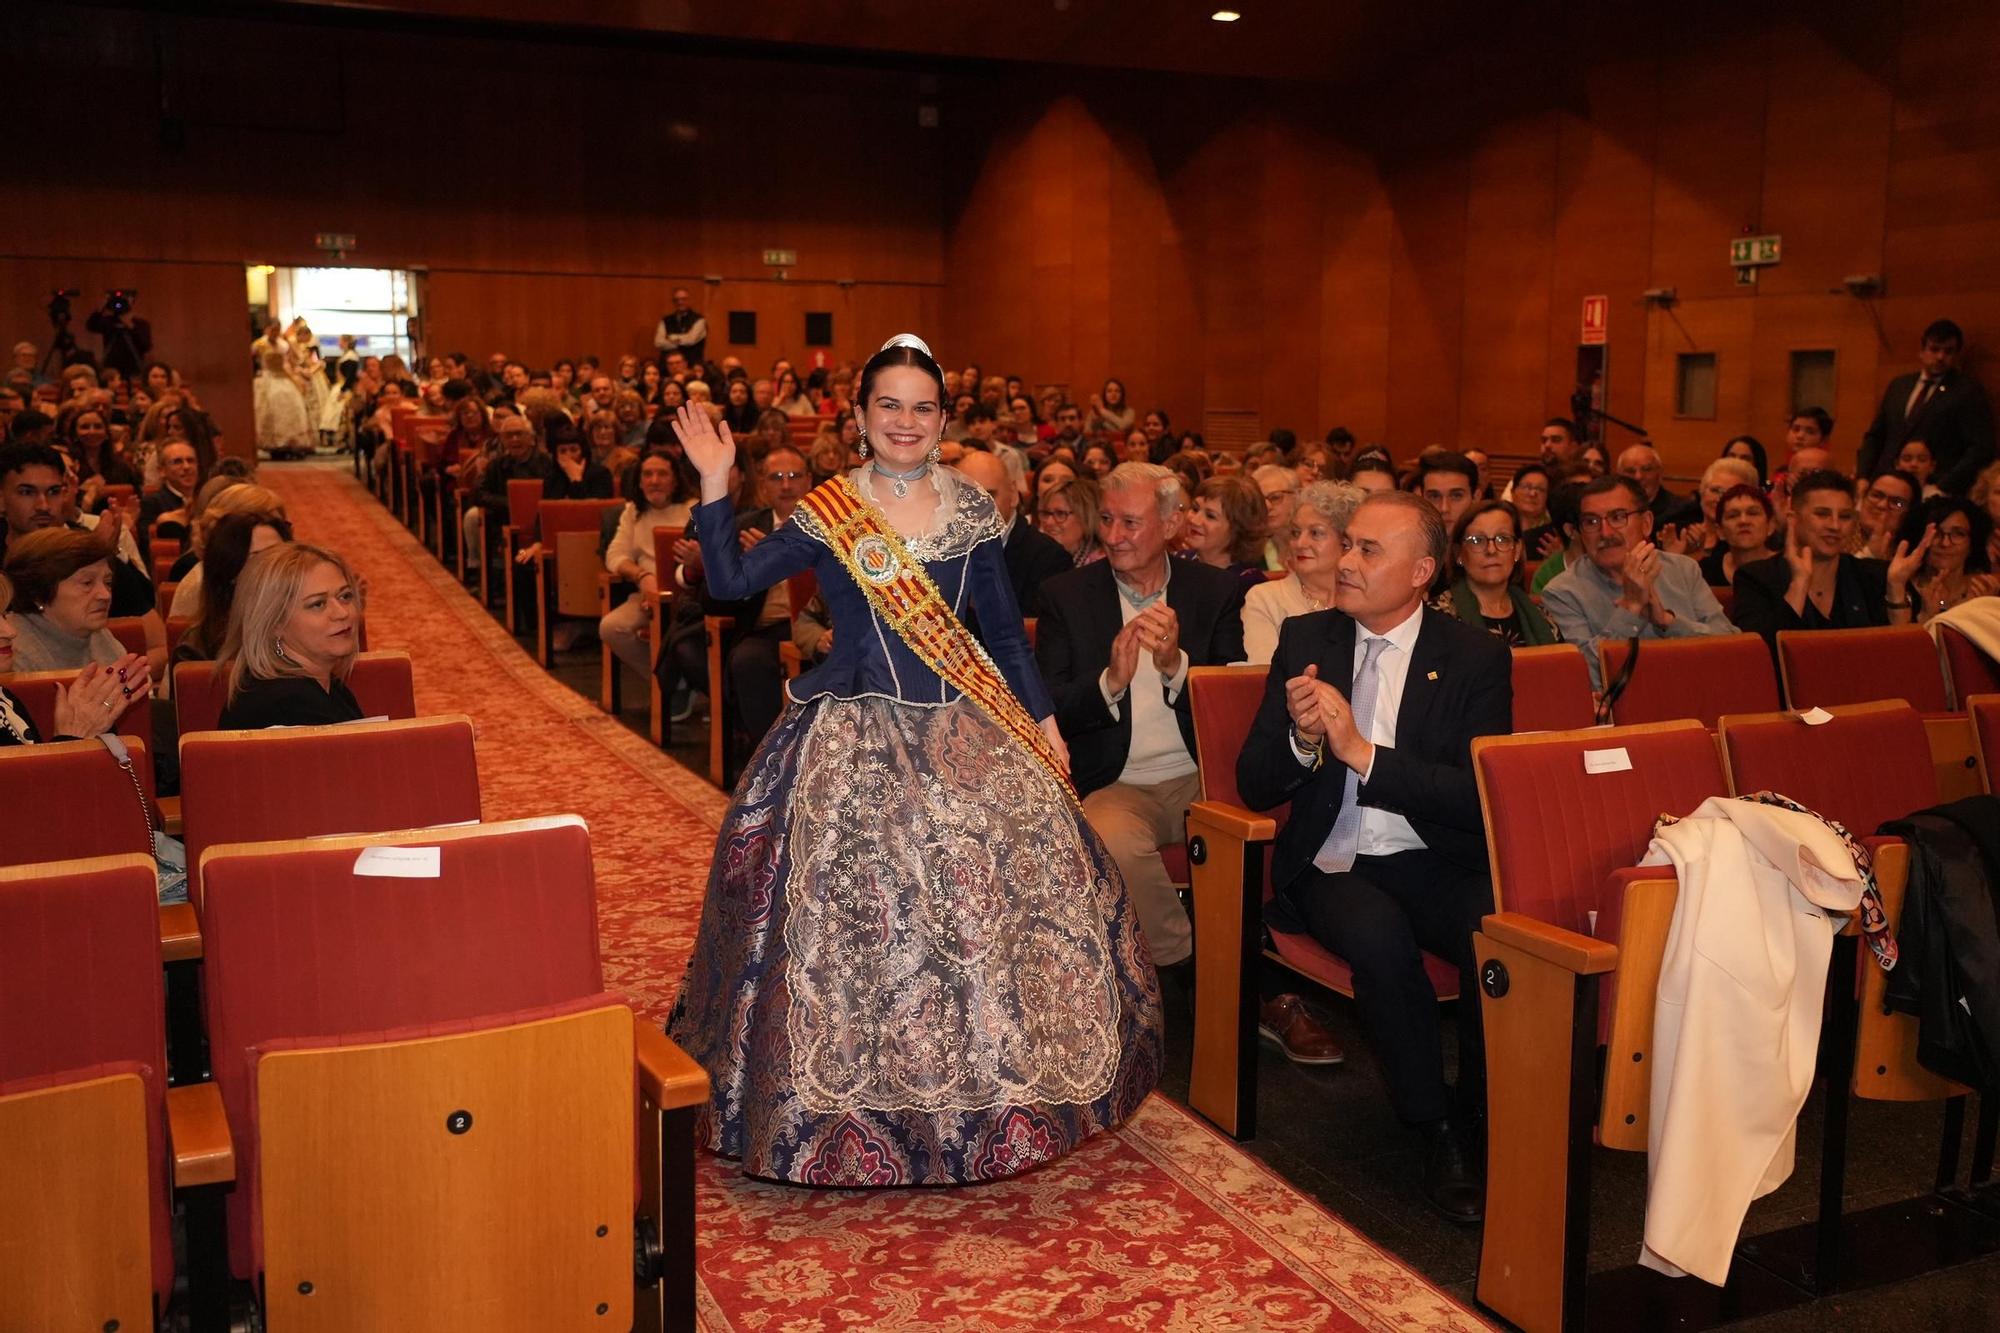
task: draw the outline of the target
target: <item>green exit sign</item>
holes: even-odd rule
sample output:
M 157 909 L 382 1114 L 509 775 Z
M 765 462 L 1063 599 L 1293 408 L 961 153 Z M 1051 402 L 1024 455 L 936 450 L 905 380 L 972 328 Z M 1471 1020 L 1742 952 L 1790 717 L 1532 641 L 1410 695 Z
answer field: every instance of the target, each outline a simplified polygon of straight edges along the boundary
M 1737 268 L 1776 264 L 1782 261 L 1782 237 L 1777 235 L 1736 238 L 1730 244 L 1730 264 Z
M 773 267 L 794 267 L 797 263 L 797 252 L 789 249 L 765 249 L 763 253 L 764 264 Z

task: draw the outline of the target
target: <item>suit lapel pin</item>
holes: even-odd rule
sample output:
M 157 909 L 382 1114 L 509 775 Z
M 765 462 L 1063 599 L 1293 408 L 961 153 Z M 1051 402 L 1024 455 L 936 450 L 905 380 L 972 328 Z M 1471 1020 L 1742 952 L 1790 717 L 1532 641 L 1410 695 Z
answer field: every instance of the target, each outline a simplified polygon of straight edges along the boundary
M 1439 679 L 1439 673 L 1433 670 L 1427 673 L 1427 680 L 1434 682 Z

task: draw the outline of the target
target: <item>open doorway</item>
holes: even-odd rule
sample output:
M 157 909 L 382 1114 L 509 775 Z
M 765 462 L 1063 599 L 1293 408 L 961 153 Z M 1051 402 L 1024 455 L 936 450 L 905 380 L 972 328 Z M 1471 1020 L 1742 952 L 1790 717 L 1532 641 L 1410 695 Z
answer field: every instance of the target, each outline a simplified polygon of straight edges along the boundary
M 275 458 L 299 457 L 315 452 L 341 452 L 353 448 L 352 393 L 364 369 L 394 355 L 407 369 L 419 364 L 420 275 L 405 270 L 350 267 L 282 267 L 259 265 L 247 269 L 246 280 L 253 336 L 252 359 L 256 408 L 256 444 L 260 454 Z

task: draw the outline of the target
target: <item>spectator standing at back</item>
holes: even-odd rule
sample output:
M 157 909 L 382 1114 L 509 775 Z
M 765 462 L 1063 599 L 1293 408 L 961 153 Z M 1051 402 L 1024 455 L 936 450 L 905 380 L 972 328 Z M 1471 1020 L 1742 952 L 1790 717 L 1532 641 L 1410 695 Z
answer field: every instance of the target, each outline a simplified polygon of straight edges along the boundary
M 672 293 L 673 308 L 660 318 L 653 343 L 661 355 L 663 368 L 673 373 L 668 363 L 672 354 L 678 352 L 683 358 L 679 372 L 684 376 L 687 367 L 701 363 L 704 358 L 707 329 L 705 318 L 691 307 L 689 291 L 678 286 Z
M 1638 483 L 1647 509 L 1651 513 L 1655 532 L 1668 523 L 1682 521 L 1681 511 L 1687 508 L 1687 500 L 1663 486 L 1663 462 L 1654 447 L 1644 442 L 1630 445 L 1618 455 L 1616 469 L 1618 473 Z
M 1936 464 L 1935 484 L 1945 493 L 1964 495 L 1979 472 L 1995 455 L 1992 407 L 1982 386 L 1959 366 L 1964 347 L 1964 332 L 1950 319 L 1939 319 L 1925 328 L 1919 345 L 1919 371 L 1895 377 L 1887 386 L 1873 422 L 1864 434 L 1858 453 L 1857 475 L 1865 479 L 1891 468 L 1908 439 L 1923 439 L 1929 446 Z

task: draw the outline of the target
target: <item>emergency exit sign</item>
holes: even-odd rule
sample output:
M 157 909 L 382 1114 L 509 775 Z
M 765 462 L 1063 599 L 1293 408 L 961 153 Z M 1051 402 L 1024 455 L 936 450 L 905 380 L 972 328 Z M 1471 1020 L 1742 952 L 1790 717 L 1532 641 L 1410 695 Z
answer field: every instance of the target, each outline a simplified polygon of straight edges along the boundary
M 1605 345 L 1608 340 L 1608 315 L 1609 299 L 1607 295 L 1590 295 L 1583 298 L 1582 306 L 1580 343 L 1584 345 Z
M 798 261 L 796 252 L 788 249 L 765 249 L 763 253 L 763 261 L 766 266 L 784 268 L 795 267 Z
M 1739 268 L 1776 264 L 1782 261 L 1781 236 L 1775 235 L 1737 238 L 1730 243 L 1730 265 Z
M 325 232 L 315 234 L 315 247 L 324 251 L 339 252 L 350 251 L 357 248 L 357 238 L 355 234 Z

